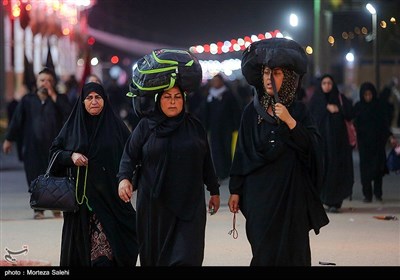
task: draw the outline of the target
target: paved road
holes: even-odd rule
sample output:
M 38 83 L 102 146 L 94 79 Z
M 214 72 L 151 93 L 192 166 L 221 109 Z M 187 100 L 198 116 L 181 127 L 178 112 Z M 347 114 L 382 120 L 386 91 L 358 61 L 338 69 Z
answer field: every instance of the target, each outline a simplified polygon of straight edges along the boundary
M 347 200 L 343 203 L 342 213 L 336 214 L 328 214 L 331 222 L 323 228 L 318 236 L 310 232 L 312 252 L 312 266 L 320 266 L 319 261 L 334 263 L 338 266 L 400 266 L 400 225 L 399 220 L 379 220 L 372 217 L 379 215 L 392 215 L 400 218 L 400 175 L 391 174 L 384 177 L 383 203 L 374 202 L 367 204 L 361 202 L 362 198 L 358 167 L 358 155 L 356 151 L 354 154 L 356 181 L 354 185 L 353 201 Z M 19 251 L 28 246 L 28 253 L 14 256 L 18 261 L 31 260 L 41 260 L 55 267 L 59 264 L 60 242 L 62 223 L 62 219 L 54 219 L 49 211 L 45 212 L 46 218 L 42 220 L 33 220 L 33 212 L 29 206 L 29 197 L 22 165 L 16 158 L 15 154 L 9 155 L 0 154 L 0 242 L 1 260 L 5 261 L 6 250 Z M 244 229 L 245 223 L 242 215 L 238 214 L 236 227 L 240 236 L 236 239 L 227 233 L 232 227 L 232 215 L 227 208 L 228 194 L 227 180 L 221 185 L 221 197 L 222 207 L 216 215 L 208 216 L 204 266 L 248 266 L 251 258 L 251 253 Z

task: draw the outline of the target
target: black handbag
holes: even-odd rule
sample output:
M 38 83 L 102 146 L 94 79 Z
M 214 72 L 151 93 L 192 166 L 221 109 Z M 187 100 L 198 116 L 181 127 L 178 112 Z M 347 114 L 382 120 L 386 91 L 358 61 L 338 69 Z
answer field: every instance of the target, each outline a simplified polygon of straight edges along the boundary
M 30 203 L 31 208 L 37 210 L 57 210 L 65 212 L 75 212 L 79 209 L 76 197 L 76 187 L 75 180 L 71 173 L 64 177 L 56 177 L 49 174 L 56 158 L 61 151 L 58 151 L 52 156 L 45 174 L 40 176 L 31 182 L 29 190 L 31 194 Z

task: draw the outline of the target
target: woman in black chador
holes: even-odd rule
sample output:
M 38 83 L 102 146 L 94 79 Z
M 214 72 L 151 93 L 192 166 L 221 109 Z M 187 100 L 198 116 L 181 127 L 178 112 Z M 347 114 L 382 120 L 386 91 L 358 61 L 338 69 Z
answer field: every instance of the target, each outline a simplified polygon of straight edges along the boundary
M 95 83 L 89 83 L 84 85 L 83 89 L 68 120 L 54 141 L 51 150 L 52 155 L 61 149 L 56 161 L 57 168 L 59 172 L 71 166 L 75 175 L 79 167 L 78 201 L 84 201 L 77 213 L 64 213 L 64 222 L 62 234 L 60 266 L 125 266 L 130 267 L 136 265 L 138 250 L 135 225 L 136 214 L 132 204 L 123 202 L 118 195 L 118 182 L 116 177 L 123 149 L 130 132 L 123 122 L 112 110 L 107 96 L 102 85 Z
M 199 266 L 203 263 L 205 240 L 206 212 L 204 184 L 210 193 L 208 208 L 215 214 L 218 210 L 220 201 L 219 196 L 219 186 L 212 161 L 206 133 L 200 122 L 184 111 L 184 92 L 178 85 L 157 94 L 153 112 L 141 120 L 133 132 L 126 146 L 121 160 L 119 176 L 119 191 L 121 199 L 129 202 L 132 195 L 132 191 L 137 189 L 137 224 L 140 260 L 142 266 Z M 136 184 L 132 185 L 131 180 L 134 167 L 141 162 L 140 175 Z
M 155 100 L 152 105 L 147 106 L 142 118 L 132 133 L 125 147 L 118 174 L 120 198 L 129 204 L 133 191 L 137 191 L 136 207 L 137 211 L 137 226 L 140 262 L 141 266 L 202 266 L 204 254 L 206 218 L 205 184 L 210 194 L 208 208 L 211 214 L 217 212 L 220 204 L 219 185 L 213 164 L 206 132 L 200 121 L 185 111 L 186 93 L 197 90 L 200 84 L 202 75 L 201 66 L 196 57 L 186 50 L 158 49 L 140 59 L 135 66 L 130 90 L 136 95 Z M 136 168 L 136 176 L 131 175 Z M 144 112 L 140 109 L 136 112 Z
M 379 102 L 375 86 L 369 82 L 361 84 L 359 93 L 360 101 L 355 104 L 355 117 L 354 121 L 357 132 L 358 147 L 360 160 L 360 170 L 362 189 L 364 197 L 364 202 L 372 202 L 373 193 L 377 201 L 382 201 L 382 185 L 383 177 L 387 171 L 386 164 L 386 153 L 385 148 L 388 138 L 392 136 L 386 116 L 383 105 Z
M 352 195 L 352 189 L 354 182 L 352 148 L 349 143 L 345 120 L 351 120 L 353 116 L 352 102 L 340 93 L 332 76 L 328 75 L 323 75 L 320 80 L 320 86 L 311 98 L 309 105 L 310 111 L 317 124 L 323 140 L 324 148 L 324 161 L 325 165 L 324 176 L 324 180 L 321 192 L 321 200 L 328 208 L 328 212 L 337 213 L 341 207 L 344 199 Z
M 213 165 L 206 131 L 198 120 L 185 111 L 186 91 L 197 90 L 201 80 L 201 66 L 193 55 L 185 50 L 160 49 L 155 51 L 138 61 L 137 68 L 143 67 L 148 71 L 134 72 L 132 90 L 143 96 L 155 94 L 155 102 L 143 116 L 129 138 L 122 157 L 119 169 L 119 196 L 129 204 L 133 191 L 137 191 L 136 207 L 140 265 L 145 266 L 202 266 L 204 255 L 206 216 L 205 185 L 210 194 L 208 208 L 213 214 L 218 211 L 220 201 L 218 180 Z M 132 173 L 137 165 L 141 165 L 134 183 L 132 185 Z M 160 67 L 166 69 L 176 67 L 180 68 L 175 72 L 161 71 Z M 145 91 L 147 83 L 152 94 Z M 191 61 L 187 63 L 180 63 L 186 59 Z M 172 82 L 166 85 L 162 81 Z M 141 83 L 140 90 L 137 85 Z M 153 59 L 158 56 L 158 60 Z
M 319 197 L 319 189 L 321 182 L 321 159 L 320 138 L 315 125 L 304 104 L 296 100 L 296 92 L 300 89 L 301 78 L 307 68 L 307 59 L 303 49 L 296 42 L 281 38 L 273 38 L 252 43 L 244 52 L 242 59 L 242 72 L 248 82 L 257 89 L 252 103 L 248 104 L 243 112 L 233 164 L 231 170 L 229 207 L 231 212 L 236 213 L 241 210 L 246 220 L 246 234 L 251 246 L 253 256 L 251 266 L 311 266 L 311 254 L 309 240 L 309 232 L 312 228 L 317 235 L 321 227 L 329 222 Z

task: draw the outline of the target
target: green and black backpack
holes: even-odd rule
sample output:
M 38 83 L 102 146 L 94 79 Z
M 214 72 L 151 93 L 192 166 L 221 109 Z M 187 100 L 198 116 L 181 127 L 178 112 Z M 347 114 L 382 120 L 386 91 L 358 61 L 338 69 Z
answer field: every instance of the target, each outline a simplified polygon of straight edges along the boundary
M 138 116 L 142 115 L 142 111 L 148 111 L 146 107 L 151 108 L 155 95 L 176 86 L 180 87 L 182 91 L 187 93 L 192 92 L 198 89 L 201 83 L 202 77 L 202 71 L 201 66 L 198 60 L 190 51 L 182 49 L 157 49 L 141 58 L 133 67 L 132 81 L 129 86 L 130 91 L 127 95 L 133 98 L 132 102 L 134 110 Z
M 195 90 L 200 86 L 202 77 L 202 71 L 201 66 L 196 57 L 194 57 L 192 53 L 187 50 L 175 49 L 158 49 L 140 59 L 133 67 L 132 83 L 130 85 L 130 90 L 133 95 L 141 96 L 146 95 L 154 95 L 178 85 L 184 92 L 191 92 Z

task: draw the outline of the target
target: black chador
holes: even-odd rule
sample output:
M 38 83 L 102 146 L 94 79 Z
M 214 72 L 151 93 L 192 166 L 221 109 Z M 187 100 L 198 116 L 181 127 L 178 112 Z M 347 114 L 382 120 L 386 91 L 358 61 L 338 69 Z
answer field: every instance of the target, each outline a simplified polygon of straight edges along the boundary
M 136 240 L 136 231 L 135 227 L 136 213 L 131 203 L 126 203 L 119 198 L 118 191 L 118 182 L 116 176 L 125 143 L 130 133 L 128 129 L 121 119 L 115 115 L 102 86 L 96 83 L 90 83 L 85 85 L 81 94 L 73 109 L 73 112 L 53 144 L 51 151 L 53 153 L 58 150 L 63 150 L 57 159 L 57 167 L 62 170 L 68 167 L 73 167 L 73 174 L 76 174 L 77 170 L 72 161 L 71 156 L 74 151 L 80 153 L 88 157 L 88 169 L 87 178 L 85 184 L 85 167 L 80 167 L 80 173 L 78 191 L 78 199 L 84 198 L 84 202 L 77 213 L 64 213 L 64 223 L 63 227 L 60 266 L 88 266 L 97 265 L 96 259 L 92 259 L 96 244 L 95 240 L 99 240 L 98 236 L 105 236 L 111 248 L 111 262 L 106 261 L 99 265 L 136 266 L 138 251 Z M 104 99 L 104 107 L 99 115 L 93 116 L 86 111 L 83 101 L 90 92 L 97 92 Z

